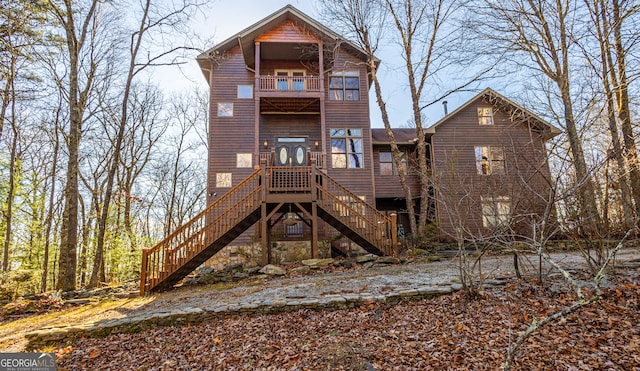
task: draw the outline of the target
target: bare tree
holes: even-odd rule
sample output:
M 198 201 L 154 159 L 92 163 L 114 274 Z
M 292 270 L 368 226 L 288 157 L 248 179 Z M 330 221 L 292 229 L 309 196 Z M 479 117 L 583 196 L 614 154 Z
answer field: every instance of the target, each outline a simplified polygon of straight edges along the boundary
M 623 34 L 622 30 L 629 19 L 638 14 L 640 7 L 626 1 L 613 0 L 609 2 L 595 0 L 591 10 L 598 33 L 598 39 L 601 47 L 603 84 L 608 100 L 613 96 L 617 107 L 617 118 L 622 131 L 624 142 L 624 152 L 629 169 L 629 175 L 635 206 L 636 215 L 640 215 L 640 161 L 637 151 L 631 120 L 631 114 L 629 94 L 629 81 L 627 77 L 627 68 L 626 57 L 630 50 L 624 45 Z M 608 71 L 613 90 L 605 76 Z M 613 103 L 608 103 L 608 109 L 613 109 Z M 610 41 L 613 37 L 613 45 Z
M 68 85 L 64 87 L 69 109 L 69 131 L 66 140 L 68 155 L 66 174 L 66 182 L 64 190 L 65 204 L 63 215 L 62 229 L 57 288 L 67 291 L 75 289 L 76 285 L 76 275 L 78 227 L 78 152 L 81 136 L 83 120 L 89 93 L 92 87 L 96 71 L 96 62 L 94 53 L 89 53 L 88 59 L 83 59 L 83 54 L 96 38 L 96 10 L 100 3 L 99 0 L 90 0 L 78 5 L 74 4 L 69 1 L 52 1 L 47 3 L 49 9 L 62 27 L 62 35 L 66 43 L 65 51 L 68 58 Z M 87 74 L 82 81 L 81 73 L 86 69 Z
M 195 126 L 206 126 L 206 108 L 199 106 L 193 106 L 193 95 L 199 93 L 196 91 L 175 96 L 172 100 L 168 114 L 171 118 L 171 126 L 175 129 L 159 152 L 163 153 L 162 159 L 158 158 L 155 164 L 155 172 L 154 177 L 159 193 L 162 210 L 160 215 L 163 220 L 163 231 L 165 236 L 169 234 L 203 205 L 202 197 L 206 191 L 205 181 L 201 180 L 206 174 L 202 167 L 204 165 L 198 149 L 202 147 L 202 143 L 194 137 Z
M 160 64 L 173 64 L 177 62 L 165 62 L 164 58 L 185 47 L 171 47 L 162 50 L 156 54 L 147 53 L 147 60 L 140 61 L 138 55 L 143 50 L 145 41 L 155 33 L 165 32 L 169 29 L 176 31 L 181 23 L 185 22 L 193 11 L 197 9 L 200 3 L 189 0 L 185 0 L 181 3 L 176 3 L 176 8 L 162 9 L 150 0 L 143 2 L 137 30 L 131 33 L 130 38 L 128 60 L 129 64 L 123 88 L 122 98 L 120 106 L 120 117 L 114 144 L 115 152 L 108 171 L 104 200 L 99 220 L 96 253 L 90 283 L 90 287 L 95 287 L 100 281 L 104 281 L 103 268 L 104 260 L 103 255 L 105 234 L 116 172 L 119 165 L 121 149 L 129 114 L 128 109 L 131 90 L 134 77 L 148 67 Z
M 481 12 L 482 22 L 478 22 L 478 31 L 493 43 L 492 47 L 503 48 L 510 53 L 515 64 L 541 73 L 553 82 L 559 95 L 562 107 L 562 122 L 566 131 L 575 171 L 575 181 L 578 186 L 578 198 L 581 214 L 581 228 L 588 234 L 596 234 L 600 229 L 601 221 L 596 202 L 595 187 L 587 167 L 581 138 L 574 114 L 574 104 L 571 88 L 571 70 L 572 22 L 576 9 L 574 0 L 557 0 L 553 2 L 543 2 L 531 0 L 514 0 L 504 1 L 484 0 L 485 10 Z
M 402 155 L 392 130 L 392 127 L 383 95 L 382 87 L 378 78 L 378 69 L 379 61 L 375 55 L 385 32 L 387 28 L 388 12 L 380 0 L 333 0 L 324 2 L 325 10 L 325 18 L 332 21 L 347 37 L 351 37 L 366 54 L 368 58 L 366 62 L 374 88 L 377 103 L 382 115 L 382 119 L 389 141 L 394 164 L 398 170 L 399 179 L 405 196 L 411 231 L 417 231 L 417 225 L 415 215 L 413 211 L 413 197 L 407 181 L 407 168 L 402 165 Z

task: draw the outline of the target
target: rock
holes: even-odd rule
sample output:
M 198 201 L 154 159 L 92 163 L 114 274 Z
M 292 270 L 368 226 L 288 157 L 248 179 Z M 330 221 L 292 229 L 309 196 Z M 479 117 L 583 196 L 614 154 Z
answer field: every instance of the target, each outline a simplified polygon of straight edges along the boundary
M 341 266 L 347 268 L 352 268 L 353 264 L 353 262 L 349 260 L 339 261 L 339 266 Z
M 243 271 L 243 264 L 239 263 L 225 267 L 223 270 L 223 271 L 228 272 L 236 272 Z
M 374 266 L 374 263 L 369 261 L 369 262 L 364 263 L 363 267 L 366 269 L 368 269 Z
M 399 264 L 402 262 L 398 258 L 390 256 L 383 256 L 385 257 L 381 257 L 376 260 L 376 263 L 381 264 Z
M 214 272 L 214 268 L 209 266 L 205 266 L 198 268 L 196 271 L 197 274 L 202 275 L 206 275 L 211 273 Z
M 306 266 L 313 267 L 323 267 L 333 263 L 335 259 L 329 258 L 327 259 L 312 259 L 302 260 L 301 263 Z
M 246 270 L 247 273 L 251 275 L 259 273 L 261 267 L 257 266 L 258 267 L 253 267 Z
M 502 286 L 506 285 L 506 281 L 494 279 L 488 279 L 484 281 L 483 284 L 493 286 Z
M 356 258 L 356 262 L 361 264 L 373 261 L 377 258 L 375 257 L 377 256 L 370 254 L 367 255 L 359 256 Z
M 305 273 L 310 271 L 312 269 L 308 266 L 300 266 L 302 267 L 298 267 L 291 269 L 292 274 L 293 273 Z
M 450 286 L 453 291 L 458 291 L 462 290 L 463 286 L 462 284 L 458 283 L 453 283 L 455 284 L 451 284 L 451 286 Z
M 277 266 L 269 264 L 269 265 L 264 266 L 259 272 L 264 274 L 271 275 L 285 275 L 286 271 L 283 269 Z

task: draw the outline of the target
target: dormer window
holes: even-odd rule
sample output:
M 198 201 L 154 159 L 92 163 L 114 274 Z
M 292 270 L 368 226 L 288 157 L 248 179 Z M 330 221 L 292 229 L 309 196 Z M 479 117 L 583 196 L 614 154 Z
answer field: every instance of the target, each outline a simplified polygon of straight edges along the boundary
M 479 125 L 493 125 L 493 115 L 492 108 L 490 107 L 477 107 Z
M 329 100 L 337 101 L 352 100 L 360 100 L 359 73 L 356 71 L 342 71 L 330 75 L 329 80 Z

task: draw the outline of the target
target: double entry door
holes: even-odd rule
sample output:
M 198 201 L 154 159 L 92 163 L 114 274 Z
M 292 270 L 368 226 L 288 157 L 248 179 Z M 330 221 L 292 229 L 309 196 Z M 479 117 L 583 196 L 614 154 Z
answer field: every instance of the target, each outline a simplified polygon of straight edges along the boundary
M 307 166 L 307 149 L 308 139 L 305 137 L 280 137 L 276 139 L 275 154 L 275 160 L 274 162 L 276 166 Z

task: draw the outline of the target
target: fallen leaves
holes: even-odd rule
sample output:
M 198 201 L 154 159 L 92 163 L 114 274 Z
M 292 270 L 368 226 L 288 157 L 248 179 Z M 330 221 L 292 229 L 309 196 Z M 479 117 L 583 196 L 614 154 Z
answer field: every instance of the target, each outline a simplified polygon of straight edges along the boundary
M 517 333 L 525 330 L 533 320 L 572 303 L 576 298 L 570 293 L 551 293 L 519 287 L 517 282 L 507 291 L 488 291 L 483 299 L 469 301 L 459 295 L 445 296 L 430 300 L 389 305 L 370 301 L 355 309 L 320 312 L 309 310 L 269 315 L 239 315 L 186 327 L 157 328 L 136 334 L 116 334 L 103 339 L 79 339 L 68 349 L 59 353 L 59 369 L 131 369 L 256 369 L 260 370 L 291 369 L 381 370 L 410 369 L 498 369 Z M 640 299 L 640 287 L 636 273 L 632 280 L 607 291 L 601 301 L 543 328 L 526 341 L 516 359 L 516 369 L 637 369 L 640 365 Z

